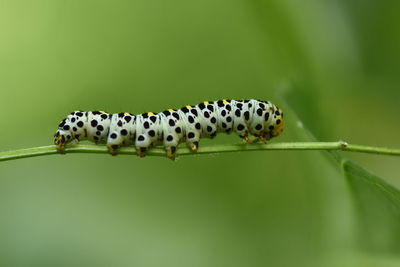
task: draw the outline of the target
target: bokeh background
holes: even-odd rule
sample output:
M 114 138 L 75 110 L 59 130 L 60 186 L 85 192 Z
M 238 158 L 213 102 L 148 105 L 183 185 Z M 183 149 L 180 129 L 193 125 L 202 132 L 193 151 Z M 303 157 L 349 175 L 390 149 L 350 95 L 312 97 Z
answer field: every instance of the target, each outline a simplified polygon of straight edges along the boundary
M 311 140 L 308 130 L 320 141 L 344 140 L 358 144 L 400 147 L 399 91 L 400 77 L 400 5 L 398 1 L 350 0 L 312 1 L 213 0 L 191 1 L 134 0 L 130 1 L 55 1 L 51 0 L 27 1 L 0 0 L 0 151 L 51 144 L 58 122 L 74 109 L 140 112 L 173 108 L 206 100 L 252 98 L 269 100 L 286 109 L 287 126 L 284 134 L 272 142 Z M 274 151 L 182 157 L 173 162 L 164 158 L 79 154 L 47 156 L 0 163 L 0 266 L 399 266 L 399 232 L 375 235 L 372 246 L 363 246 L 359 238 L 359 208 L 354 203 L 355 196 L 340 168 L 321 152 Z M 395 157 L 341 153 L 396 187 L 400 186 L 399 159 Z M 241 142 L 233 135 L 202 141 L 203 145 Z

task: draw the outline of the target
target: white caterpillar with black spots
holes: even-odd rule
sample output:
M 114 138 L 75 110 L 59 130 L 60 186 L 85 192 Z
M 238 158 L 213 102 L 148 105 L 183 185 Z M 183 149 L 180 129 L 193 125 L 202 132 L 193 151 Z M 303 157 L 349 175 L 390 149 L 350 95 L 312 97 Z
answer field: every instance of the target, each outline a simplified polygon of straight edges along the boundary
M 121 113 L 109 114 L 103 111 L 91 111 L 87 112 L 79 111 L 73 112 L 58 125 L 58 129 L 54 137 L 54 143 L 59 151 L 63 151 L 66 144 L 75 141 L 88 140 L 98 143 L 107 143 L 110 154 L 115 155 L 121 146 L 134 144 L 139 156 L 143 157 L 149 147 L 162 144 L 165 148 L 167 157 L 174 159 L 176 155 L 176 149 L 180 142 L 185 142 L 195 152 L 199 146 L 199 141 L 201 137 L 214 138 L 218 132 L 228 133 L 235 132 L 247 143 L 251 142 L 249 134 L 264 142 L 280 134 L 284 127 L 282 110 L 268 101 L 254 100 L 230 100 L 224 99 L 216 101 L 206 101 L 194 106 L 185 106 L 178 110 L 170 109 L 157 113 L 149 112 L 137 115 L 129 113 Z

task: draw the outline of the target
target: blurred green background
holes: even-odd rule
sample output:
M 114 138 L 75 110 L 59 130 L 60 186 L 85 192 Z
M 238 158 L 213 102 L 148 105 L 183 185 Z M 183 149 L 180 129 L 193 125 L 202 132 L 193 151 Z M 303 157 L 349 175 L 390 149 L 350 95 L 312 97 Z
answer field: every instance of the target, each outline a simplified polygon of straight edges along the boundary
M 277 0 L 273 1 L 241 0 L 164 1 L 160 0 L 98 1 L 22 1 L 0 0 L 0 95 L 1 151 L 51 144 L 58 122 L 74 109 L 140 112 L 162 110 L 219 98 L 252 98 L 269 100 L 286 110 L 287 127 L 283 135 L 272 142 L 310 140 L 306 130 L 299 126 L 301 121 L 320 141 L 340 140 L 367 145 L 400 147 L 399 131 L 400 5 L 398 1 L 349 0 L 315 1 Z M 196 156 L 179 158 L 175 163 L 165 158 L 76 154 L 41 157 L 0 163 L 0 266 L 399 266 L 399 245 L 390 243 L 400 232 L 378 235 L 372 249 L 359 244 L 358 211 L 354 204 L 355 197 L 340 169 L 320 152 L 279 151 Z M 396 187 L 400 187 L 399 159 L 394 157 L 343 153 Z M 233 135 L 202 141 L 202 145 L 241 142 Z

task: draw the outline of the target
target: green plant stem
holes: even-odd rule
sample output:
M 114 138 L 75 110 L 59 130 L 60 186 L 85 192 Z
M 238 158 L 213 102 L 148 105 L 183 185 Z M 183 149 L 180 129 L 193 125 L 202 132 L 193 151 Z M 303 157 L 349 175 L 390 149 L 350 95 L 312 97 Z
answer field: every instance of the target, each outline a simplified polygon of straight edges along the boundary
M 356 152 L 379 154 L 392 155 L 400 156 L 400 149 L 395 149 L 349 144 L 343 141 L 339 141 L 337 142 L 293 142 L 281 143 L 259 144 L 245 144 L 227 145 L 207 146 L 199 148 L 198 152 L 193 152 L 185 147 L 178 148 L 177 153 L 178 156 L 220 153 L 229 152 L 261 151 L 268 150 L 338 150 Z M 63 154 L 56 150 L 55 145 L 45 146 L 2 152 L 0 152 L 0 161 L 12 160 L 17 159 L 56 154 Z M 64 153 L 91 153 L 104 154 L 108 153 L 107 147 L 103 145 L 76 144 L 67 146 Z M 165 157 L 165 153 L 164 148 L 156 147 L 150 149 L 146 155 L 151 156 L 160 156 Z M 136 154 L 134 147 L 122 147 L 119 151 L 119 155 L 132 155 Z

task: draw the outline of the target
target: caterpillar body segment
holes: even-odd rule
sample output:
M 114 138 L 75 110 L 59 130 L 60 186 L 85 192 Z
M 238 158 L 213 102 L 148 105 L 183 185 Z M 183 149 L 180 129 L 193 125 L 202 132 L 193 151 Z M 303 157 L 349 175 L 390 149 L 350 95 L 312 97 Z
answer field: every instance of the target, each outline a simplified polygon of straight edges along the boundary
M 109 114 L 103 111 L 74 111 L 61 121 L 54 136 L 54 142 L 58 151 L 63 151 L 66 144 L 75 141 L 87 140 L 97 143 L 106 143 L 110 154 L 116 155 L 120 146 L 135 145 L 138 156 L 143 157 L 148 149 L 153 146 L 160 145 L 164 146 L 168 158 L 175 159 L 177 146 L 184 141 L 192 151 L 197 151 L 201 138 L 213 138 L 219 133 L 228 133 L 235 132 L 247 143 L 251 143 L 250 135 L 264 142 L 280 134 L 284 127 L 282 110 L 268 101 L 254 100 L 230 100 L 224 99 L 216 101 L 206 101 L 194 106 L 185 106 L 177 110 L 169 109 L 159 113 L 148 112 L 136 115 L 127 112 L 121 113 Z

